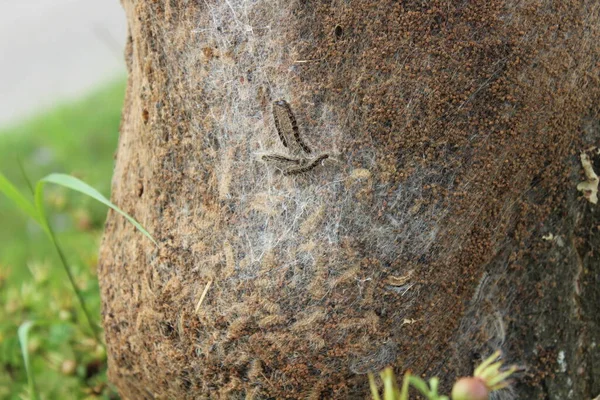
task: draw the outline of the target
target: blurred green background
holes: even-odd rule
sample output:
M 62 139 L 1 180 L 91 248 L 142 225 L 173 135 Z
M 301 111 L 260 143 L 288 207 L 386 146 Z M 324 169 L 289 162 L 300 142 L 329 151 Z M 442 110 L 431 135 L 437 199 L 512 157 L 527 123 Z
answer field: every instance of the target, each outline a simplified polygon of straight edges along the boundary
M 118 399 L 117 394 L 106 381 L 106 352 L 94 340 L 56 253 L 46 235 L 5 197 L 0 194 L 0 399 L 30 399 L 17 333 L 18 327 L 27 320 L 43 322 L 33 328 L 28 345 L 40 397 L 44 399 Z M 122 79 L 105 86 L 81 100 L 59 106 L 55 109 L 8 128 L 0 129 L 0 171 L 22 191 L 29 193 L 27 182 L 19 167 L 19 160 L 32 183 L 52 172 L 71 174 L 91 185 L 108 197 L 112 173 L 125 87 Z M 100 324 L 100 304 L 98 284 L 96 277 L 97 256 L 107 209 L 91 198 L 55 185 L 46 185 L 46 210 L 52 226 L 75 274 L 76 280 L 96 324 Z

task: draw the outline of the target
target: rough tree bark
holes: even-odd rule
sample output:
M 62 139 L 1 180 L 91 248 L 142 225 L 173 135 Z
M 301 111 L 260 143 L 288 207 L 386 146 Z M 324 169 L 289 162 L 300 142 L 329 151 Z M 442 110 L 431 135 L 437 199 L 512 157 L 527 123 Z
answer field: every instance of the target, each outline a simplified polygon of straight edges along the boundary
M 512 387 L 496 398 L 585 399 L 600 393 L 599 276 L 600 212 L 575 189 L 584 176 L 578 154 L 585 149 L 599 170 L 600 158 L 592 149 L 600 140 L 600 4 L 595 0 L 569 1 L 220 0 L 123 0 L 130 36 L 126 54 L 129 78 L 111 199 L 138 219 L 159 241 L 156 247 L 117 215 L 110 213 L 100 255 L 100 277 L 110 376 L 125 399 L 240 398 L 366 398 L 368 373 L 393 364 L 397 370 L 440 376 L 446 386 L 495 349 L 502 349 L 507 361 L 525 367 Z M 279 122 L 287 147 L 279 139 L 272 113 L 273 101 L 286 99 L 296 117 L 300 137 L 313 153 L 301 149 L 286 110 L 279 107 Z

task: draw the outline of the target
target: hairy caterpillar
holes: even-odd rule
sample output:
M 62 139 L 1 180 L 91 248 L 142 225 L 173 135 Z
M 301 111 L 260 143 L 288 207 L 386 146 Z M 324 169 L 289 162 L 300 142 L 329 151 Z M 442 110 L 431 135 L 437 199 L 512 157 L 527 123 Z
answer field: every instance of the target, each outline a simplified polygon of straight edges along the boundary
M 284 146 L 292 151 L 299 149 L 307 154 L 311 154 L 312 151 L 307 144 L 302 141 L 296 119 L 288 103 L 284 100 L 278 100 L 273 103 L 273 117 L 279 138 Z
M 298 165 L 302 163 L 302 160 L 289 157 L 283 155 L 273 154 L 266 154 L 261 157 L 263 161 L 269 162 L 273 162 L 285 164 L 294 164 Z
M 302 141 L 295 117 L 288 103 L 284 100 L 278 100 L 273 103 L 273 117 L 279 138 L 283 145 L 290 150 L 291 155 L 273 154 L 265 154 L 261 156 L 262 161 L 274 164 L 276 168 L 283 172 L 284 176 L 298 175 L 310 171 L 319 165 L 320 162 L 330 157 L 329 154 L 322 154 L 314 158 L 307 157 L 312 151 L 307 144 Z
M 296 175 L 304 173 L 309 171 L 313 169 L 322 161 L 328 158 L 330 156 L 327 154 L 323 154 L 310 161 L 310 163 L 304 166 L 303 166 L 296 168 L 290 168 L 286 170 L 283 171 L 283 174 L 287 176 Z

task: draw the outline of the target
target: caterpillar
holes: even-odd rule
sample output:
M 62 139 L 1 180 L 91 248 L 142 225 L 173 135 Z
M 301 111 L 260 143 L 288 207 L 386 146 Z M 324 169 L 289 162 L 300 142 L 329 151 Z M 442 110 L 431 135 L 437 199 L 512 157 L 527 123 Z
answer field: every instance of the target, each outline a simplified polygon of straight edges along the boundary
M 309 171 L 313 169 L 318 166 L 320 162 L 328 158 L 330 156 L 327 154 L 323 154 L 313 159 L 309 164 L 296 168 L 290 168 L 282 172 L 285 176 L 298 175 Z
M 304 143 L 300 135 L 296 119 L 288 103 L 284 100 L 278 100 L 273 103 L 273 116 L 278 135 L 280 140 L 285 147 L 294 150 L 293 147 L 298 147 L 307 154 L 311 154 L 312 151 L 308 145 Z
M 273 154 L 266 154 L 261 157 L 263 161 L 268 162 L 270 162 L 295 164 L 297 165 L 302 163 L 302 160 L 289 157 L 283 155 Z

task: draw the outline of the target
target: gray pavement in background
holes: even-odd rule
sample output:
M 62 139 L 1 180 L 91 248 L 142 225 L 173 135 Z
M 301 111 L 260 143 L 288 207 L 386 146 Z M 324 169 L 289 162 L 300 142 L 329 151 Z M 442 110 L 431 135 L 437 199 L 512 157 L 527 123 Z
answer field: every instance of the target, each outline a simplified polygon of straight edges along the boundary
M 81 96 L 106 82 L 125 75 L 123 49 L 126 37 L 126 25 L 124 13 L 119 0 L 0 0 L 0 127 L 10 124 L 70 99 Z

